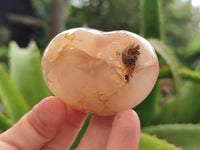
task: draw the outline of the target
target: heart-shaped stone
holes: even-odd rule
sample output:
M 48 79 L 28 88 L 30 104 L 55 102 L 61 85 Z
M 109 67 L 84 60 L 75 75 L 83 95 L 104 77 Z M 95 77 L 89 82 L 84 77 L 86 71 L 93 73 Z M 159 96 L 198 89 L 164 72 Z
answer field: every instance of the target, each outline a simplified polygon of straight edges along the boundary
M 57 35 L 48 45 L 43 55 L 42 62 L 42 69 L 45 81 L 53 94 L 68 105 L 74 108 L 88 113 L 105 116 L 106 115 L 113 115 L 120 111 L 132 108 L 141 102 L 151 91 L 157 79 L 159 68 L 157 57 L 154 50 L 147 40 L 136 34 L 126 31 L 120 31 L 104 32 L 92 29 L 84 28 L 75 28 L 63 32 Z

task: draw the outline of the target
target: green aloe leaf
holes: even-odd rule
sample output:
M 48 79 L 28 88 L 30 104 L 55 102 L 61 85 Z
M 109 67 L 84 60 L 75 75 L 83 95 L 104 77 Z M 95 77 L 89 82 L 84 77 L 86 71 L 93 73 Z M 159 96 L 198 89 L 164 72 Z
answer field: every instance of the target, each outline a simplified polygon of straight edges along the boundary
M 173 123 L 177 122 L 174 120 L 177 120 L 177 115 L 176 111 L 175 106 L 177 100 L 176 100 L 174 96 L 173 98 L 167 101 L 160 111 L 158 111 L 154 119 L 153 124 L 169 123 Z
M 8 129 L 12 126 L 12 123 L 7 117 L 0 113 L 0 132 L 3 131 L 7 130 Z
M 148 133 L 152 135 L 156 135 L 158 138 L 165 139 L 169 142 L 181 147 L 182 147 L 183 150 L 199 150 L 200 146 L 200 124 L 172 124 L 170 125 L 162 125 L 154 126 L 143 128 L 142 132 Z
M 42 99 L 50 95 L 49 91 L 44 81 L 41 70 L 41 56 L 39 50 L 36 45 L 36 43 L 32 41 L 28 46 L 27 48 L 20 48 L 15 42 L 11 42 L 9 46 L 10 48 L 10 71 L 11 77 L 13 81 L 23 95 L 27 101 L 28 104 L 32 107 L 36 104 Z
M 138 150 L 180 150 L 182 149 L 178 148 L 174 145 L 168 143 L 167 141 L 159 139 L 154 136 L 151 136 L 147 134 L 141 133 L 140 138 L 139 146 Z
M 193 122 L 195 123 L 199 121 L 200 107 L 200 103 L 199 99 L 200 95 L 200 85 L 198 82 L 194 81 L 195 82 L 189 81 L 187 81 L 181 89 L 181 93 L 179 97 L 178 103 L 174 106 L 176 106 L 175 108 L 177 116 L 178 116 L 176 121 L 182 123 L 189 122 Z M 195 71 L 196 73 L 200 73 L 200 64 L 196 69 Z M 192 74 L 196 75 L 193 73 L 192 73 Z M 191 74 L 190 77 L 192 76 Z
M 179 74 L 180 76 L 183 80 L 187 80 L 195 82 L 200 83 L 200 73 L 196 71 L 192 70 L 188 68 L 184 68 L 186 67 L 182 68 L 179 70 Z M 167 68 L 163 68 L 161 71 L 160 69 L 159 76 L 158 78 L 160 79 L 167 78 L 172 78 L 172 76 L 170 68 L 166 67 Z
M 199 99 L 200 95 L 200 86 L 199 81 L 200 76 L 199 73 L 200 71 L 199 66 L 195 71 L 191 71 L 187 69 L 181 70 L 181 72 L 179 72 L 180 76 L 186 80 L 183 85 L 180 89 L 180 93 L 179 97 L 175 97 L 173 98 L 169 101 L 166 104 L 162 109 L 157 115 L 155 118 L 155 123 L 175 123 L 173 122 L 182 123 L 194 123 L 199 122 L 200 107 L 200 103 Z
M 141 122 L 141 126 L 143 127 L 149 125 L 153 118 L 156 112 L 157 104 L 157 98 L 159 89 L 159 85 L 158 81 L 157 81 L 153 89 L 146 99 L 144 101 L 134 108 L 134 109 L 137 113 L 139 117 Z
M 140 0 L 141 12 L 141 23 L 142 35 L 146 38 L 158 38 L 160 39 L 162 35 L 163 30 L 162 25 L 163 25 L 162 23 L 161 10 L 162 0 Z
M 18 121 L 25 113 L 29 111 L 29 108 L 25 100 L 21 94 L 15 86 L 9 77 L 4 70 L 3 66 L 0 63 L 0 91 L 1 101 L 4 107 L 5 112 L 11 119 L 14 122 Z
M 199 99 L 200 95 L 200 84 L 197 82 L 187 81 L 181 89 L 180 91 L 180 95 L 177 100 L 175 97 L 168 101 L 164 107 L 162 109 L 157 115 L 155 118 L 155 123 L 192 123 L 190 122 L 195 123 L 199 121 L 200 107 L 200 103 Z
M 188 81 L 183 87 L 182 89 L 181 87 L 181 92 L 180 97 L 177 104 L 175 106 L 176 114 L 177 118 L 176 121 L 181 123 L 190 122 L 197 122 L 199 120 L 200 108 L 200 103 L 199 99 L 200 95 L 200 84 L 195 82 Z
M 161 31 L 162 29 L 161 20 L 162 18 L 160 17 L 161 9 L 161 0 L 150 0 L 152 1 L 146 0 L 142 0 L 140 1 L 141 13 L 141 25 L 142 35 L 146 38 L 158 38 L 160 39 L 162 35 Z M 146 126 L 149 124 L 153 117 L 155 113 L 156 109 L 158 92 L 159 88 L 158 83 L 156 83 L 156 84 L 151 92 L 145 100 L 140 104 L 136 107 L 134 109 L 137 113 L 138 114 L 141 121 L 141 127 Z M 154 20 L 155 21 L 150 21 L 150 20 Z
M 89 114 L 86 119 L 83 126 L 82 127 L 74 142 L 71 147 L 70 150 L 75 150 L 81 140 L 83 136 L 86 131 L 91 119 L 92 115 Z
M 161 40 L 155 39 L 151 38 L 153 39 L 148 39 L 148 40 L 156 50 L 156 51 L 166 62 L 169 66 L 172 73 L 174 79 L 175 87 L 177 94 L 179 94 L 180 85 L 181 81 L 181 79 L 179 75 L 179 63 L 174 54 L 173 54 L 171 49 L 164 44 Z

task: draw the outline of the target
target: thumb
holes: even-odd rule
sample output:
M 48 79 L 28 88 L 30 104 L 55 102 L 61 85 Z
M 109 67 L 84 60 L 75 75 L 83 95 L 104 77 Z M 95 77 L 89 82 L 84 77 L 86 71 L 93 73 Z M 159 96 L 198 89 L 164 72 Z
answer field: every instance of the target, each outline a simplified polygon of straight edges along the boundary
M 67 110 L 64 104 L 54 97 L 48 97 L 43 100 L 33 108 L 30 112 L 25 115 L 11 128 L 5 132 L 0 135 L 0 149 L 13 150 L 19 149 L 22 150 L 35 150 L 40 149 L 43 145 L 49 141 L 55 136 L 57 132 L 60 127 L 64 122 L 66 120 Z

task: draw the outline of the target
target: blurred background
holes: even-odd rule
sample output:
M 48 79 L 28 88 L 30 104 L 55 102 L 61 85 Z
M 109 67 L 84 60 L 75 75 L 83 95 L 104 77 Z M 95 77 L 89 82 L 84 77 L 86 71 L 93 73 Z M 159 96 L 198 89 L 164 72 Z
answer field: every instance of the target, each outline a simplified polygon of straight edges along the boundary
M 176 147 L 182 147 L 182 150 L 200 150 L 200 144 L 200 67 L 199 63 L 200 59 L 200 0 L 0 0 L 0 133 L 8 129 L 41 100 L 45 97 L 52 95 L 44 82 L 41 70 L 41 56 L 45 48 L 51 39 L 58 33 L 64 30 L 77 27 L 88 27 L 98 29 L 105 31 L 120 30 L 127 30 L 141 35 L 147 39 L 155 49 L 159 59 L 160 69 L 158 80 L 149 96 L 143 102 L 133 109 L 138 113 L 141 123 L 141 135 L 140 139 L 139 150 L 181 150 Z M 90 121 L 91 115 L 88 115 L 84 125 L 76 139 L 70 150 L 74 150 L 81 139 Z M 160 139 L 166 139 L 172 145 Z M 152 135 L 156 135 L 158 138 Z
M 139 0 L 61 0 L 5 0 L 7 1 L 1 0 L 0 3 L 0 61 L 6 61 L 8 52 L 7 47 L 9 41 L 14 40 L 22 47 L 26 47 L 30 40 L 35 40 L 41 50 L 43 50 L 51 38 L 60 31 L 71 28 L 84 26 L 98 29 L 106 31 L 115 30 L 128 30 L 136 33 L 141 34 L 141 14 Z M 164 19 L 163 27 L 164 33 L 164 41 L 169 45 L 184 64 L 194 68 L 200 57 L 200 0 L 163 0 L 162 18 Z

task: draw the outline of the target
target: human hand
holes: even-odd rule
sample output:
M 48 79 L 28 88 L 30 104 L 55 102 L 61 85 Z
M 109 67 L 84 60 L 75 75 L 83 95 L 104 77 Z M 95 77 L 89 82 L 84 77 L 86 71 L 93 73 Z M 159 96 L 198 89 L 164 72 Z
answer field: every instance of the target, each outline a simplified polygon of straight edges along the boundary
M 22 117 L 14 126 L 5 132 L 0 135 L 0 149 L 3 150 L 68 150 L 72 144 L 76 137 L 80 129 L 83 124 L 86 114 L 72 109 L 54 97 L 48 97 L 43 100 L 38 104 L 29 112 Z M 138 145 L 139 141 L 140 127 L 140 123 L 137 115 L 134 111 L 130 110 L 126 110 L 119 113 L 115 116 L 103 117 L 97 116 L 93 116 L 86 132 L 79 145 L 78 146 L 77 150 L 137 150 Z

